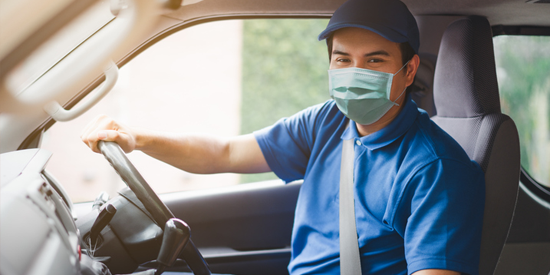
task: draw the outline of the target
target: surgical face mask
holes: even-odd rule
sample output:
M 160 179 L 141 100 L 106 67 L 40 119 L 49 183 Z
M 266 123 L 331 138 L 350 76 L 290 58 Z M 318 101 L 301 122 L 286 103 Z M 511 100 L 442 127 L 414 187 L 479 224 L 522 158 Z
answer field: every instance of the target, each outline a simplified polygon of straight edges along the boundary
M 399 73 L 409 62 L 407 62 L 394 74 L 359 68 L 349 68 L 329 70 L 329 86 L 331 98 L 333 98 L 341 112 L 350 119 L 360 124 L 367 125 L 371 124 L 377 121 L 385 114 L 389 111 L 392 106 L 400 106 L 395 102 L 404 94 L 406 87 L 395 101 L 391 101 L 390 97 L 393 77 Z

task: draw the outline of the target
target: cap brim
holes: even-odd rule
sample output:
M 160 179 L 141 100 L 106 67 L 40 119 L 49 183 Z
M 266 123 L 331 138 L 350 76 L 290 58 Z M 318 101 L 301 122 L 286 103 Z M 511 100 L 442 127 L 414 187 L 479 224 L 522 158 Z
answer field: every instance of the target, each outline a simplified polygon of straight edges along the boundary
M 376 33 L 390 41 L 397 43 L 409 42 L 408 41 L 407 37 L 396 31 L 390 28 L 381 25 L 375 24 L 368 24 L 371 26 L 366 26 L 364 24 L 345 23 L 340 24 L 336 24 L 329 27 L 322 32 L 320 34 L 318 38 L 319 41 L 326 39 L 334 32 L 340 29 L 350 27 L 355 27 L 365 29 Z

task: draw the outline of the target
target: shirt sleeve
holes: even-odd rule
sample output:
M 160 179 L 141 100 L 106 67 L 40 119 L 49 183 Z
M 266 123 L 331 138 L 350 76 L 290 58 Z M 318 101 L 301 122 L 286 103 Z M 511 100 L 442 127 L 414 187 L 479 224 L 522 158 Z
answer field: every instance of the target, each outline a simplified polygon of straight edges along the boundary
M 405 253 L 409 274 L 424 269 L 443 269 L 456 271 L 472 275 L 478 274 L 481 237 L 485 195 L 484 173 L 476 162 L 465 163 L 454 160 L 440 159 L 421 168 L 409 182 L 406 193 L 409 198 L 406 203 L 409 216 L 404 222 L 405 226 L 404 231 Z
M 327 102 L 306 109 L 288 118 L 283 118 L 271 126 L 258 131 L 254 132 L 255 137 L 270 168 L 281 179 L 286 182 L 302 179 L 304 177 L 314 141 L 316 124 L 329 103 Z

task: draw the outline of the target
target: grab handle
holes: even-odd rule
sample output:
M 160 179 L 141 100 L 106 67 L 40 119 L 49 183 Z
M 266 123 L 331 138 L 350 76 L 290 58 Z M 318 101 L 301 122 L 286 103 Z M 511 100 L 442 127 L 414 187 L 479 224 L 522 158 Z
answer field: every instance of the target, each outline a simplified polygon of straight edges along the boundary
M 57 101 L 52 101 L 46 104 L 44 107 L 45 112 L 49 114 L 54 120 L 58 121 L 68 121 L 73 119 L 79 116 L 88 110 L 93 106 L 107 94 L 115 85 L 117 81 L 118 77 L 118 66 L 111 61 L 108 67 L 104 72 L 105 76 L 105 81 L 102 87 L 100 87 L 98 91 L 91 95 L 91 97 L 86 102 L 82 102 L 78 105 L 69 110 L 64 109 Z

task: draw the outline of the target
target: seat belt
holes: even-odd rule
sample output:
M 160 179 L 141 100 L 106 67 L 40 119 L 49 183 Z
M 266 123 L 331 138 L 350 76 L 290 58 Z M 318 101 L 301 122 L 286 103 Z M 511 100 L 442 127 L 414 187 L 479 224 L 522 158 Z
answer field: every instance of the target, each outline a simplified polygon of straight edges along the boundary
M 341 167 L 340 179 L 339 206 L 339 222 L 340 256 L 340 269 L 341 275 L 354 275 L 361 274 L 361 265 L 355 216 L 354 193 L 354 139 L 343 140 Z

